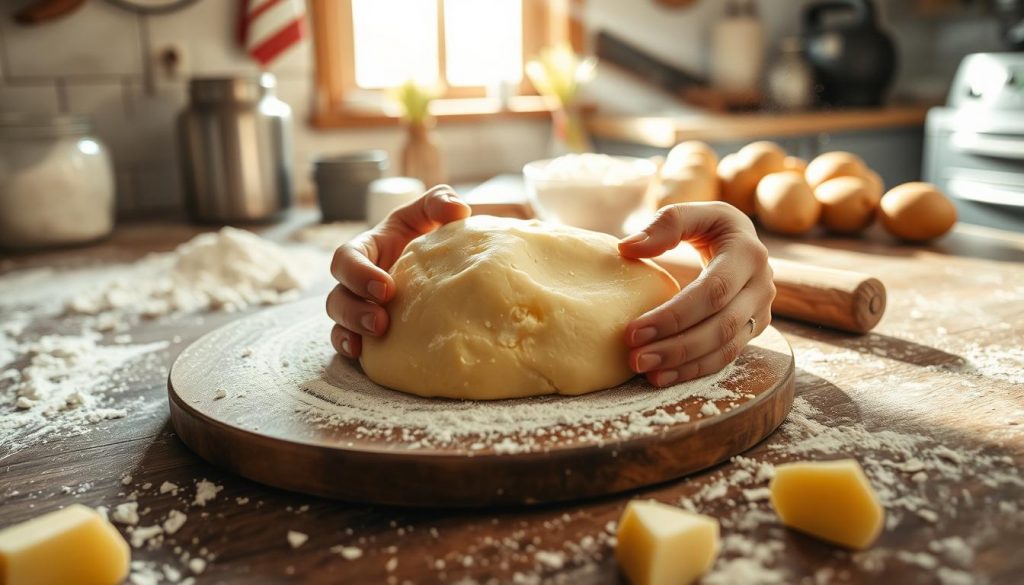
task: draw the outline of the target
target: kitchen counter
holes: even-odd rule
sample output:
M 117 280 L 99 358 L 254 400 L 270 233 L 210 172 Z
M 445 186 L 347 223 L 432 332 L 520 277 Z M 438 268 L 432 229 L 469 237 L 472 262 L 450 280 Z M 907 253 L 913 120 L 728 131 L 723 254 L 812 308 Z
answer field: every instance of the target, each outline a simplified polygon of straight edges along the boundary
M 928 110 L 928 106 L 892 106 L 879 108 L 797 112 L 771 112 L 658 116 L 629 116 L 599 113 L 587 118 L 586 125 L 589 132 L 599 138 L 668 149 L 684 140 L 721 141 L 747 141 L 814 134 L 884 129 L 902 127 L 923 127 Z
M 960 225 L 950 236 L 931 247 L 897 246 L 878 232 L 863 241 L 820 237 L 795 240 L 764 237 L 774 257 L 871 272 L 889 287 L 887 315 L 872 334 L 856 336 L 779 319 L 775 323 L 793 345 L 798 369 L 795 408 L 781 429 L 740 458 L 694 476 L 622 496 L 545 507 L 475 511 L 394 509 L 336 502 L 270 489 L 220 471 L 186 450 L 170 426 L 166 400 L 166 371 L 178 352 L 202 334 L 239 316 L 222 313 L 147 321 L 129 331 L 134 344 L 165 340 L 171 345 L 154 352 L 151 366 L 133 371 L 112 406 L 125 406 L 126 417 L 100 422 L 82 432 L 34 438 L 25 448 L 13 449 L 8 437 L 0 437 L 0 525 L 12 524 L 72 503 L 112 507 L 137 500 L 141 526 L 159 523 L 174 508 L 189 515 L 180 531 L 133 550 L 138 573 L 190 576 L 189 559 L 204 558 L 200 582 L 268 582 L 361 583 L 514 582 L 618 583 L 610 533 L 628 498 L 641 497 L 690 506 L 721 519 L 725 547 L 709 583 L 882 583 L 1016 583 L 1024 570 L 1024 482 L 1019 471 L 1024 455 L 1024 236 Z M 855 457 L 865 466 L 886 507 L 890 524 L 872 550 L 852 554 L 782 528 L 757 490 L 767 485 L 762 474 L 750 473 L 787 460 Z M 125 225 L 112 239 L 91 248 L 16 256 L 0 262 L 1 282 L 17 270 L 40 266 L 75 266 L 140 258 L 148 252 L 169 250 L 200 230 L 179 225 Z M 76 330 L 75 318 L 60 316 L 33 323 L 20 336 Z M 280 241 L 313 218 L 307 212 L 263 232 Z M 224 489 L 202 505 L 196 503 L 197 482 L 204 479 Z M 295 548 L 288 538 L 289 530 L 309 536 Z M 322 295 L 328 285 L 321 282 L 306 294 Z M 0 390 L 10 387 L 10 377 L 0 377 Z

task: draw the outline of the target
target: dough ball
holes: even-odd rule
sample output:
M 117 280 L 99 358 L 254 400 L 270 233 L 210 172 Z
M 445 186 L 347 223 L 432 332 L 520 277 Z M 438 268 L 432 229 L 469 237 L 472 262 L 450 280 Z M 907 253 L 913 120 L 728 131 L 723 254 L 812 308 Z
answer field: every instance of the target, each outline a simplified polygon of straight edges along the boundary
M 950 230 L 957 221 L 957 212 L 952 202 L 932 184 L 920 182 L 910 182 L 895 187 L 883 195 L 879 209 L 879 217 L 884 227 L 893 235 L 904 240 L 922 242 L 937 238 Z
M 361 364 L 368 377 L 380 385 L 422 396 L 467 399 L 502 399 L 554 393 L 576 395 L 616 386 L 634 376 L 628 367 L 624 330 L 628 322 L 671 298 L 680 289 L 672 277 L 649 261 L 626 260 L 618 253 L 617 238 L 571 227 L 515 219 L 475 216 L 447 225 L 410 243 L 391 270 L 397 293 L 387 305 L 391 324 L 384 338 L 364 337 Z
M 762 176 L 756 169 L 749 168 L 741 164 L 737 154 L 731 154 L 723 157 L 718 166 L 718 176 L 720 187 L 720 199 L 734 206 L 747 215 L 753 215 L 755 210 L 754 205 L 754 197 L 757 185 Z
M 768 229 L 782 234 L 795 235 L 806 233 L 817 224 L 822 207 L 815 198 L 811 189 L 801 174 L 794 171 L 782 171 L 767 175 L 758 184 L 756 194 L 756 210 L 758 219 Z
M 863 231 L 873 222 L 878 204 L 877 186 L 865 178 L 846 176 L 828 180 L 814 189 L 815 198 L 821 203 L 821 222 L 829 231 L 846 234 L 851 234 Z
M 666 168 L 671 170 L 681 166 L 684 161 L 700 161 L 707 172 L 711 174 L 715 174 L 718 162 L 718 157 L 716 153 L 708 144 L 698 141 L 687 141 L 677 145 L 671 149 L 666 157 Z
M 793 156 L 786 156 L 783 161 L 783 169 L 804 173 L 808 165 L 807 161 L 799 157 Z
M 813 189 L 828 180 L 843 176 L 854 176 L 863 177 L 868 169 L 863 160 L 857 155 L 842 151 L 835 151 L 822 154 L 812 160 L 806 168 L 805 175 L 807 181 Z

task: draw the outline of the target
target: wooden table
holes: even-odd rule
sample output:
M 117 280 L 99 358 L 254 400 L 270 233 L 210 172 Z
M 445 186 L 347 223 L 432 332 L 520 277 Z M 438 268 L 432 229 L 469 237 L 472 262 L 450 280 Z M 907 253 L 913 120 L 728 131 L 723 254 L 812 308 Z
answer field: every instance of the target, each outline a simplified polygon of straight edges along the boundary
M 168 422 L 164 371 L 142 375 L 118 400 L 141 398 L 153 405 L 80 436 L 52 439 L 13 454 L 0 451 L 0 526 L 72 503 L 114 506 L 136 491 L 144 525 L 161 520 L 171 508 L 185 510 L 190 519 L 158 548 L 133 550 L 134 559 L 166 564 L 188 574 L 183 552 L 210 559 L 198 582 L 425 583 L 454 582 L 513 582 L 619 583 L 610 533 L 627 499 L 640 496 L 678 504 L 685 497 L 697 510 L 721 518 L 725 546 L 711 583 L 970 583 L 1019 583 L 1024 570 L 1024 493 L 1018 468 L 1024 463 L 1024 355 L 1024 236 L 963 226 L 933 247 L 899 247 L 878 233 L 865 241 L 822 238 L 791 240 L 766 237 L 774 256 L 870 272 L 885 281 L 890 293 L 888 314 L 874 333 L 861 337 L 778 320 L 798 356 L 797 407 L 782 429 L 739 460 L 686 479 L 617 497 L 540 508 L 455 511 L 388 509 L 336 502 L 276 491 L 227 474 L 197 458 L 178 441 Z M 766 479 L 753 477 L 764 462 L 853 456 L 863 462 L 883 495 L 890 518 L 898 518 L 870 552 L 851 554 L 782 528 L 756 490 Z M 12 258 L 2 269 L 87 260 L 137 257 L 150 250 L 165 250 L 195 233 L 190 227 L 141 225 L 124 228 L 113 239 L 93 248 Z M 204 332 L 238 316 L 214 314 L 203 319 L 142 326 L 132 332 L 137 340 L 181 338 L 159 356 L 168 366 L 178 351 Z M 205 478 L 224 488 L 206 507 L 191 506 L 196 481 Z M 285 537 L 289 529 L 309 535 L 308 541 L 293 550 Z M 308 214 L 269 231 L 281 238 Z M 179 496 L 157 492 L 164 480 L 182 487 Z M 338 546 L 360 548 L 360 559 L 344 559 Z M 61 320 L 33 325 L 46 330 L 61 330 Z M 895 441 L 910 451 L 888 448 Z

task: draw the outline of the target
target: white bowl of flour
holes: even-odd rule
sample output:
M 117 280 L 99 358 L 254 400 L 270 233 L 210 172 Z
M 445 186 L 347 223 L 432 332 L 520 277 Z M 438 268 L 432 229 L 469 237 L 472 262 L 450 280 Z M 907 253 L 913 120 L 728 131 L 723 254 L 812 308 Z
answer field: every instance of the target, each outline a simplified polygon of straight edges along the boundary
M 558 158 L 534 161 L 525 165 L 523 170 L 529 199 L 538 218 L 559 223 L 620 236 L 624 233 L 624 225 L 629 217 L 651 206 L 647 196 L 648 186 L 656 171 L 656 165 L 648 159 L 587 153 L 565 155 Z

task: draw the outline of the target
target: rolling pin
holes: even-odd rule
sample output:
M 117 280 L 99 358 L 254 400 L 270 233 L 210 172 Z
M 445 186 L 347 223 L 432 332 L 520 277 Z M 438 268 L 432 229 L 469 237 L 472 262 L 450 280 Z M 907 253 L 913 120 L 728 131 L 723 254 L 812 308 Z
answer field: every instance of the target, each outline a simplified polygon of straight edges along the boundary
M 882 318 L 886 305 L 886 291 L 884 285 L 877 279 L 866 274 L 850 271 L 817 267 L 801 263 L 771 258 L 769 262 L 773 269 L 777 295 L 772 305 L 773 315 L 789 318 L 860 334 L 869 332 Z M 697 278 L 703 269 L 699 257 L 691 250 L 682 247 L 657 257 L 654 261 L 675 277 L 683 286 Z

